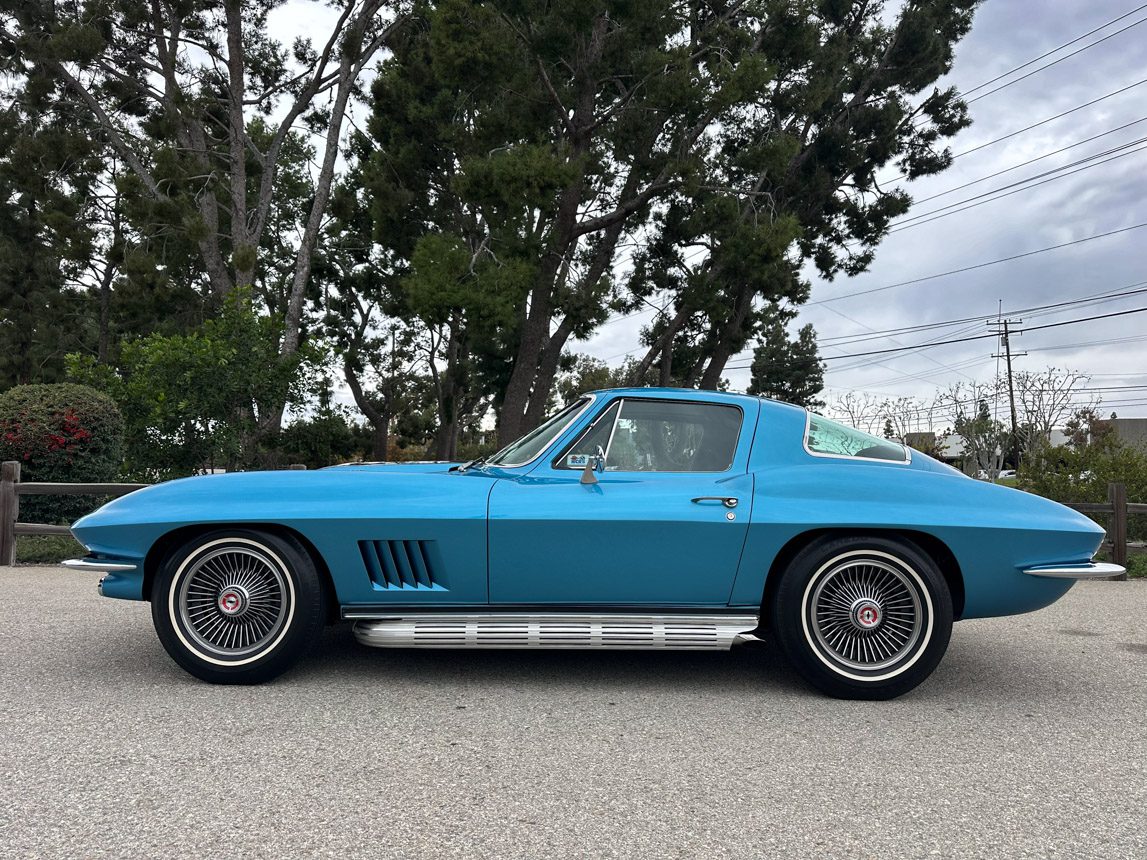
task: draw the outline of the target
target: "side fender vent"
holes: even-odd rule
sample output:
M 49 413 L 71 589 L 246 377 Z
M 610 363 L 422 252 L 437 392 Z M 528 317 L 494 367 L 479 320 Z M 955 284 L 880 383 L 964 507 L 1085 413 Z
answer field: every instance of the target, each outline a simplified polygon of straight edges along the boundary
M 434 541 L 407 540 L 365 540 L 357 542 L 367 572 L 374 588 L 381 590 L 446 590 L 436 546 Z

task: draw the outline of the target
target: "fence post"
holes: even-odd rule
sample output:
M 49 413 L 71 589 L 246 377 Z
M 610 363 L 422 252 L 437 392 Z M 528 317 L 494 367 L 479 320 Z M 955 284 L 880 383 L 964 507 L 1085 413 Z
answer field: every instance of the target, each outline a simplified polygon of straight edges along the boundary
M 20 480 L 21 465 L 19 461 L 4 461 L 0 467 L 0 566 L 10 566 L 16 563 L 16 546 L 15 527 L 18 517 L 18 499 L 16 487 Z
M 1125 484 L 1118 482 L 1111 482 L 1108 486 L 1108 499 L 1112 507 L 1111 531 L 1112 549 L 1112 562 L 1126 567 L 1128 555 L 1127 542 L 1127 500 Z M 1127 573 L 1116 578 L 1120 580 L 1127 580 Z

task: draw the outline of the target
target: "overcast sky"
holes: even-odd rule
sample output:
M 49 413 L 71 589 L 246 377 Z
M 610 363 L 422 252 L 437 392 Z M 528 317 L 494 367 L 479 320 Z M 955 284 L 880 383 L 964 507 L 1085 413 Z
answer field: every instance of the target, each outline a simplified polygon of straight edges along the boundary
M 895 233 L 882 243 L 869 273 L 828 283 L 812 274 L 812 303 L 1056 245 L 1147 222 L 1147 151 L 1119 150 L 1115 159 L 1019 193 Z M 804 307 L 797 324 L 813 323 L 821 339 L 824 358 L 985 332 L 983 321 L 830 347 L 830 338 L 995 313 L 1002 299 L 1004 312 L 1076 299 L 1147 282 L 1147 227 L 1014 261 L 878 292 Z M 1037 128 L 958 158 L 947 172 L 906 186 L 917 201 L 1143 118 L 1142 122 L 972 186 L 914 206 L 911 217 L 1147 137 L 1147 87 L 1145 83 Z M 950 142 L 958 154 L 1147 78 L 1147 22 L 970 104 L 973 124 Z M 959 46 L 952 74 L 939 83 L 967 91 L 1138 7 L 1136 0 L 989 0 L 978 10 L 972 31 Z M 1146 386 L 1102 392 L 1104 402 L 1123 416 L 1147 416 L 1147 313 L 1143 313 L 1031 332 L 1013 339 L 1013 349 L 1029 353 L 1015 360 L 1016 369 L 1070 368 L 1092 373 L 1092 387 Z M 996 374 L 996 341 L 985 339 L 911 352 L 827 361 L 829 395 L 854 388 L 882 396 L 912 395 L 930 398 L 936 388 L 970 377 L 987 381 Z M 636 347 L 639 327 L 652 313 L 608 325 L 590 340 L 570 347 L 617 363 L 619 354 Z M 1035 325 L 1147 306 L 1147 292 L 1097 304 L 1069 306 L 1052 313 L 1011 314 Z M 1147 17 L 1146 8 L 968 97 L 973 98 Z M 737 390 L 748 386 L 747 370 L 730 370 L 727 376 Z
M 827 362 L 828 399 L 847 390 L 866 391 L 881 398 L 907 395 L 931 399 L 936 389 L 963 380 L 991 381 L 997 371 L 995 339 L 983 339 L 920 350 L 855 358 L 832 357 L 985 333 L 983 321 L 873 338 L 872 331 L 995 314 L 1001 300 L 1005 315 L 1025 320 L 1021 328 L 1147 306 L 1147 293 L 1029 314 L 1014 311 L 1147 285 L 1147 227 L 987 267 L 840 300 L 835 298 L 1091 237 L 1147 222 L 1147 25 L 1147 7 L 1134 0 L 987 0 L 978 11 L 971 34 L 959 45 L 953 72 L 938 84 L 969 92 L 972 125 L 951 141 L 952 152 L 961 153 L 1100 98 L 1097 103 L 957 158 L 944 174 L 906 185 L 917 203 L 909 218 L 1112 150 L 1105 164 L 1088 161 L 1047 177 L 1046 184 L 891 234 L 880 247 L 869 273 L 826 283 L 809 270 L 813 295 L 795 325 L 814 324 Z M 1050 366 L 1089 372 L 1107 407 L 1124 416 L 1147 416 L 1147 312 L 1024 333 L 1013 339 L 1016 369 L 1040 370 Z M 590 339 L 568 347 L 618 364 L 629 351 L 640 356 L 639 331 L 652 311 L 606 325 Z M 273 16 L 272 27 L 280 37 L 326 32 L 332 10 L 311 0 L 291 0 Z M 988 86 L 974 88 L 1122 16 L 1120 20 Z M 932 200 L 927 198 L 1066 147 L 1071 148 Z M 736 390 L 748 387 L 748 370 L 731 368 L 726 375 Z M 729 364 L 747 365 L 748 352 Z M 337 399 L 350 403 L 349 393 L 340 391 Z M 833 343 L 849 336 L 868 340 Z

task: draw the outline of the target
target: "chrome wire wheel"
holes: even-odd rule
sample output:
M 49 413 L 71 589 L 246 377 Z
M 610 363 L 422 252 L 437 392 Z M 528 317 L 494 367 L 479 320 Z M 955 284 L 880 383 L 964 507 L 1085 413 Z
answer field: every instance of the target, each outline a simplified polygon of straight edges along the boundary
M 223 541 L 190 558 L 180 573 L 173 601 L 179 630 L 188 637 L 193 648 L 224 662 L 241 661 L 264 650 L 278 638 L 290 616 L 292 591 L 282 562 L 254 542 Z
M 805 623 L 813 634 L 815 649 L 824 662 L 864 673 L 877 673 L 908 661 L 920 648 L 930 616 L 930 605 L 919 575 L 897 559 L 878 553 L 852 553 L 829 562 L 816 573 L 806 590 Z

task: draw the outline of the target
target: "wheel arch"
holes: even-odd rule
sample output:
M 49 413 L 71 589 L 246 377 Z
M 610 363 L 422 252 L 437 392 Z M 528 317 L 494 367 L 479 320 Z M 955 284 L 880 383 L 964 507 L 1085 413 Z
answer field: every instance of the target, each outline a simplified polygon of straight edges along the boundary
M 282 537 L 289 537 L 299 542 L 311 558 L 318 572 L 327 599 L 328 621 L 337 620 L 339 616 L 339 603 L 332 575 L 326 561 L 307 537 L 295 529 L 276 523 L 261 523 L 239 522 L 198 524 L 176 528 L 164 534 L 154 542 L 148 551 L 144 563 L 143 595 L 145 600 L 150 600 L 153 582 L 162 563 L 176 547 L 196 537 L 217 531 L 232 529 L 244 529 L 267 532 Z
M 965 590 L 963 574 L 958 561 L 952 551 L 942 540 L 926 532 L 908 529 L 884 528 L 839 528 L 825 527 L 802 532 L 789 540 L 775 556 L 766 576 L 762 601 L 761 626 L 765 626 L 768 615 L 767 610 L 773 600 L 783 572 L 799 552 L 816 540 L 826 537 L 876 537 L 893 538 L 910 542 L 927 555 L 937 564 L 948 586 L 952 602 L 954 620 L 959 620 L 963 613 L 965 602 Z

